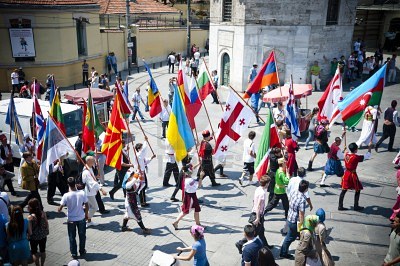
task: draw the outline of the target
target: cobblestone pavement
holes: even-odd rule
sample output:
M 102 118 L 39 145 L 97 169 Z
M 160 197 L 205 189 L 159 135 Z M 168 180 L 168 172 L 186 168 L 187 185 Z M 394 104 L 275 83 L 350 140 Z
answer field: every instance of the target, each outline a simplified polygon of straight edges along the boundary
M 365 189 L 361 193 L 361 205 L 366 207 L 363 212 L 348 211 L 344 212 L 337 212 L 337 204 L 340 191 L 340 178 L 331 176 L 327 180 L 331 188 L 321 188 L 317 185 L 327 156 L 317 156 L 314 163 L 314 171 L 306 175 L 311 184 L 310 194 L 315 209 L 311 212 L 307 208 L 306 215 L 323 206 L 327 213 L 326 225 L 329 230 L 329 248 L 337 265 L 380 265 L 387 251 L 390 230 L 388 218 L 396 198 L 395 171 L 392 164 L 395 153 L 387 152 L 385 143 L 378 154 L 374 152 L 371 160 L 360 164 L 358 172 Z M 160 138 L 161 134 L 161 123 L 156 120 L 152 121 L 146 113 L 146 120 L 143 126 L 147 133 L 151 144 L 158 157 L 150 163 L 148 198 L 151 208 L 141 209 L 144 224 L 153 230 L 150 236 L 143 236 L 135 221 L 128 222 L 134 232 L 119 232 L 123 216 L 123 191 L 116 192 L 114 202 L 107 196 L 103 197 L 106 207 L 111 213 L 101 216 L 98 212 L 93 219 L 100 225 L 88 228 L 86 247 L 88 253 L 84 258 L 80 258 L 82 265 L 147 265 L 154 251 L 159 250 L 171 254 L 176 253 L 176 247 L 193 244 L 188 228 L 193 224 L 193 215 L 188 215 L 180 224 L 181 230 L 175 231 L 171 225 L 179 210 L 179 203 L 171 203 L 169 199 L 174 188 L 162 188 L 162 179 L 165 162 L 163 156 L 163 142 Z M 223 185 L 216 188 L 210 186 L 210 182 L 207 178 L 198 194 L 204 202 L 200 215 L 201 221 L 206 227 L 207 254 L 211 265 L 239 265 L 241 258 L 233 244 L 242 237 L 242 230 L 247 221 L 251 209 L 254 186 L 242 187 L 237 183 L 242 167 L 242 141 L 238 142 L 227 161 L 225 172 L 230 177 L 217 180 Z M 56 212 L 57 206 L 50 206 L 45 203 L 45 209 L 49 214 L 50 232 L 47 242 L 47 265 L 64 265 L 70 260 L 66 221 L 65 214 Z M 284 224 L 283 210 L 281 206 L 266 215 L 265 229 L 268 241 L 275 246 L 273 253 L 277 257 L 284 237 L 279 233 Z M 168 80 L 173 74 L 167 74 L 167 68 L 163 67 L 152 71 L 162 95 L 167 95 Z M 382 103 L 382 109 L 386 108 L 392 99 L 400 100 L 399 95 L 400 85 L 393 85 L 385 88 Z M 219 105 L 211 104 L 211 99 L 206 99 L 207 107 L 215 130 L 222 113 Z M 147 74 L 143 72 L 131 76 L 130 91 L 147 81 Z M 312 151 L 302 148 L 297 155 L 299 166 L 306 166 Z M 197 119 L 198 133 L 208 127 L 206 116 L 203 109 Z M 322 92 L 317 92 L 307 98 L 308 108 L 313 108 L 320 97 Z M 264 125 L 258 125 L 253 122 L 249 129 L 257 132 L 256 143 L 260 140 Z M 130 127 L 139 142 L 144 140 L 137 123 L 131 123 Z M 347 143 L 357 140 L 360 132 L 347 132 Z M 348 192 L 345 199 L 345 207 L 352 206 L 354 192 Z M 108 183 L 107 190 L 111 189 L 115 171 L 109 171 L 106 176 Z M 331 133 L 330 144 L 334 137 L 340 135 L 340 126 L 334 126 Z M 20 191 L 21 198 L 10 197 L 13 203 L 19 203 L 27 193 Z M 222 87 L 219 91 L 222 99 L 226 99 L 229 90 Z M 293 265 L 293 261 L 277 260 L 278 265 Z M 395 148 L 399 148 L 400 133 L 396 135 Z M 40 194 L 46 202 L 46 190 L 41 190 Z M 297 242 L 291 245 L 290 253 L 294 253 Z M 304 146 L 305 137 L 300 139 L 300 147 Z M 379 135 L 382 130 L 382 119 L 379 123 Z M 263 108 L 260 116 L 265 116 L 267 110 Z M 54 200 L 59 201 L 61 195 L 57 194 Z M 367 149 L 361 149 L 359 153 L 364 153 Z M 180 265 L 191 265 L 187 262 Z M 306 106 L 306 100 L 301 101 Z

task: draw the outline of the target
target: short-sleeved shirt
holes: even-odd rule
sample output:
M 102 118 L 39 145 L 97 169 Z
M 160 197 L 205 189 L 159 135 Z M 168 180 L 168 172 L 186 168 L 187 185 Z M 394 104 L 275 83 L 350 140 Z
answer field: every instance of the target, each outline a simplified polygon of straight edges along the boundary
M 80 221 L 84 219 L 85 215 L 83 207 L 84 203 L 88 203 L 88 200 L 83 190 L 77 190 L 75 191 L 71 191 L 67 193 L 65 193 L 62 197 L 60 204 L 66 206 L 68 209 L 67 218 L 68 216 L 68 221 L 72 222 L 75 221 Z
M 322 69 L 318 66 L 313 65 L 310 70 L 312 75 L 318 76 L 320 74 L 321 70 Z
M 137 107 L 139 107 L 140 103 L 142 99 L 141 95 L 137 93 L 136 92 L 133 96 L 132 101 L 133 101 L 133 105 Z
M 195 60 L 199 60 L 200 58 L 200 54 L 197 50 L 197 52 L 195 52 L 193 56 Z
M 289 182 L 289 179 L 284 172 L 280 169 L 278 169 L 275 176 L 275 183 L 274 192 L 275 194 L 280 195 L 286 193 L 285 188 L 285 184 L 286 186 Z
M 200 239 L 193 244 L 192 247 L 193 250 L 196 250 L 196 254 L 194 256 L 194 264 L 192 265 L 201 266 L 207 266 L 208 264 L 208 260 L 206 254 L 206 244 L 204 239 Z
M 384 262 L 388 263 L 389 262 L 400 256 L 400 235 L 397 234 L 395 230 L 394 229 L 390 235 L 390 242 L 388 252 L 384 260 Z M 396 266 L 399 266 L 400 264 L 400 263 L 397 263 Z
M 11 75 L 11 79 L 12 85 L 20 84 L 19 83 L 19 77 L 18 73 L 14 72 L 12 72 Z
M 290 195 L 290 199 L 288 215 L 287 220 L 292 223 L 296 223 L 299 217 L 299 212 L 305 212 L 306 204 L 306 198 L 305 194 L 297 190 L 298 191 L 293 191 Z
M 252 140 L 248 139 L 247 138 L 244 142 L 243 147 L 244 148 L 243 153 L 243 162 L 247 163 L 251 163 L 255 161 L 255 158 L 249 154 L 251 153 L 255 154 L 256 150 L 255 148 L 255 144 Z
M 244 266 L 246 262 L 251 264 L 251 266 L 258 266 L 258 255 L 259 251 L 263 246 L 263 242 L 257 237 L 252 240 L 249 241 L 243 245 L 242 254 L 242 258 L 241 265 Z
M 172 54 L 168 56 L 169 62 L 172 64 L 174 64 L 176 59 L 174 55 Z
M 253 205 L 252 212 L 256 212 L 257 210 L 257 205 L 261 202 L 259 210 L 261 215 L 263 214 L 265 207 L 266 191 L 261 186 L 256 188 L 253 199 Z
M 287 189 L 287 193 L 289 197 L 289 201 L 290 200 L 290 196 L 295 192 L 298 191 L 301 180 L 303 180 L 303 178 L 297 176 L 293 176 L 295 177 L 290 178 L 289 185 L 288 183 Z M 303 194 L 307 197 L 305 198 L 310 198 L 309 193 L 308 191 Z

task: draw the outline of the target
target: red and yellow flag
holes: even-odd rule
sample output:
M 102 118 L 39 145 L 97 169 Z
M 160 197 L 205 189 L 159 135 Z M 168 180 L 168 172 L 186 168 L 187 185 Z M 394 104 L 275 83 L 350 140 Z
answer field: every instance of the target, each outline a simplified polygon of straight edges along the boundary
M 53 99 L 53 101 L 50 108 L 50 114 L 54 119 L 57 125 L 62 131 L 65 135 L 66 132 L 63 115 L 61 109 L 60 93 L 58 89 L 57 89 L 56 93 Z
M 114 102 L 110 118 L 107 129 L 106 130 L 106 134 L 102 146 L 101 152 L 106 155 L 106 164 L 119 170 L 121 169 L 121 164 L 122 142 L 122 131 L 127 130 L 127 126 L 122 115 L 120 108 L 120 103 L 121 99 L 118 96 L 118 94 L 115 95 Z

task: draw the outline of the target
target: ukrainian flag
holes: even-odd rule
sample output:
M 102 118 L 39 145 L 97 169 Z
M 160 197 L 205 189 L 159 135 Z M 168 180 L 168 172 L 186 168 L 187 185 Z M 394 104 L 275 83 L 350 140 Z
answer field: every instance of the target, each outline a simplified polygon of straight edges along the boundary
M 176 160 L 180 161 L 185 158 L 188 152 L 195 144 L 193 135 L 190 128 L 188 120 L 186 116 L 185 109 L 180 91 L 176 85 L 174 85 L 174 95 L 172 105 L 172 111 L 170 115 L 168 127 L 167 132 L 167 137 L 168 141 L 173 148 L 175 152 Z

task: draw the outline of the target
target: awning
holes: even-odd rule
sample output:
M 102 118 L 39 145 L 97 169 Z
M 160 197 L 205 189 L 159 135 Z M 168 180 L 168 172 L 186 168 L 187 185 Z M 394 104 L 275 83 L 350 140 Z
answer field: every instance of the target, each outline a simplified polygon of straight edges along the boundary
M 286 84 L 280 88 L 278 87 L 264 95 L 263 100 L 263 102 L 270 102 L 274 103 L 278 102 L 282 102 L 287 100 L 289 96 L 289 84 Z M 310 84 L 293 84 L 293 88 L 295 99 L 299 99 L 307 96 L 312 94 L 312 85 Z
M 83 99 L 86 101 L 88 97 L 89 92 L 89 88 L 84 88 L 80 89 L 67 92 L 64 94 L 64 98 L 71 101 L 75 104 L 82 105 L 83 103 Z M 105 102 L 109 101 L 113 99 L 114 95 L 113 93 L 103 89 L 93 88 L 92 90 L 91 88 L 91 93 L 94 104 L 102 103 Z

